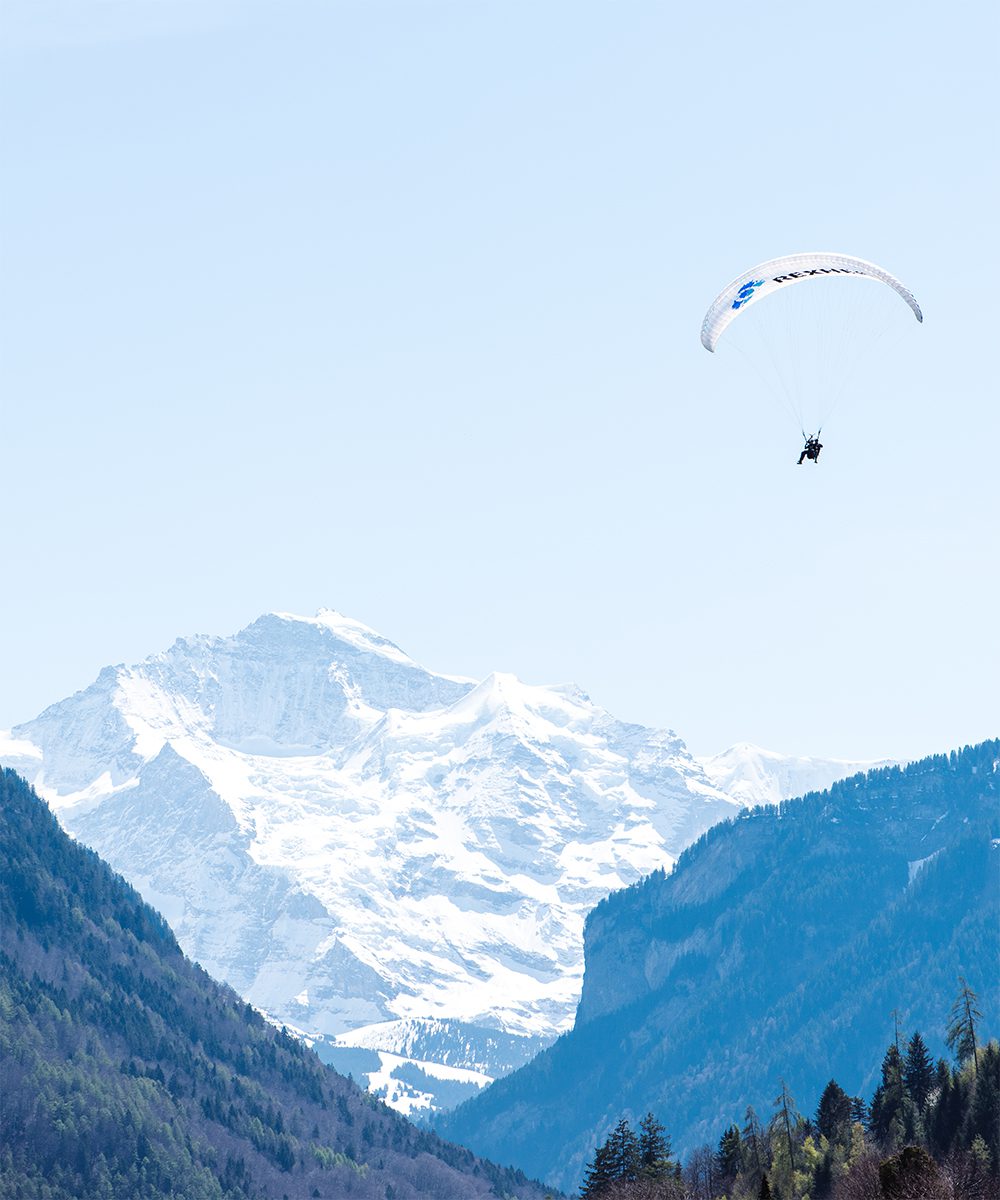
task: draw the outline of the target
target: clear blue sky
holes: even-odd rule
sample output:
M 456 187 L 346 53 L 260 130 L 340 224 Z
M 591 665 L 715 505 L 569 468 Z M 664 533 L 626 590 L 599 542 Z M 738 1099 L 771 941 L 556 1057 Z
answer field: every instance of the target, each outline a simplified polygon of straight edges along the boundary
M 999 732 L 998 531 L 996 15 L 994 4 L 718 4 L 513 0 L 222 3 L 218 0 L 5 0 L 0 51 L 2 536 L 8 577 L 0 599 L 0 726 L 8 726 L 88 683 L 103 664 L 140 659 L 188 632 L 230 633 L 265 611 L 334 607 L 373 626 L 434 670 L 478 676 L 506 669 L 533 683 L 574 680 L 619 717 L 674 728 L 700 753 L 746 739 L 792 753 L 916 756 Z M 794 467 L 798 432 L 698 343 L 700 321 L 712 296 L 738 272 L 774 255 L 815 248 L 875 259 L 912 287 L 926 315 L 828 429 L 823 462 L 809 474 Z

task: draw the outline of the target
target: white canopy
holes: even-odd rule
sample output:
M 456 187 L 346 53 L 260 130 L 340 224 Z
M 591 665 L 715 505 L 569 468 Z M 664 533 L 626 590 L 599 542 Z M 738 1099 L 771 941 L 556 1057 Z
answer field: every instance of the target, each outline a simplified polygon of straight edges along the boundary
M 921 310 L 914 297 L 899 280 L 877 265 L 855 257 L 833 253 L 814 252 L 795 254 L 770 260 L 739 276 L 720 293 L 706 313 L 701 332 L 701 341 L 707 350 L 714 351 L 719 338 L 730 323 L 747 305 L 785 286 L 813 278 L 835 276 L 863 276 L 883 282 L 895 290 L 910 307 L 919 322 L 923 320 Z

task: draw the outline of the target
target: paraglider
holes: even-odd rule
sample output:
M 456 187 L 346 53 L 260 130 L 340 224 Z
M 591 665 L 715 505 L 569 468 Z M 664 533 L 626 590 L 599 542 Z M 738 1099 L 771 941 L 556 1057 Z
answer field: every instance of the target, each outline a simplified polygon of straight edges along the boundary
M 874 306 L 866 306 L 868 289 L 812 286 L 799 290 L 796 285 L 817 280 L 867 279 L 885 285 L 903 300 L 919 323 L 924 317 L 915 297 L 901 282 L 882 267 L 862 259 L 838 253 L 816 252 L 795 254 L 769 260 L 740 275 L 718 294 L 706 313 L 701 330 L 701 343 L 713 354 L 722 337 L 733 323 L 747 330 L 747 346 L 736 345 L 799 424 L 805 444 L 798 461 L 818 462 L 822 444 L 819 439 L 825 420 L 847 387 L 848 370 L 866 341 L 874 345 L 885 331 L 881 326 L 894 320 L 894 312 L 877 312 L 876 319 L 868 320 L 867 307 L 878 308 L 882 301 L 876 294 Z M 784 301 L 759 302 L 780 293 L 795 292 Z M 806 435 L 806 418 L 817 433 Z
M 806 437 L 805 445 L 800 455 L 798 461 L 798 465 L 802 465 L 804 460 L 808 459 L 814 462 L 818 462 L 820 452 L 822 447 L 817 434 Z

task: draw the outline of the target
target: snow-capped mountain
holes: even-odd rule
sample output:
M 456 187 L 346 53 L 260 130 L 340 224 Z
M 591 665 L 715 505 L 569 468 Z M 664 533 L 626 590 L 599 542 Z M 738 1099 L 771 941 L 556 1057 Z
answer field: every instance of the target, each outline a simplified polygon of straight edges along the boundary
M 428 1094 L 427 1076 L 479 1087 L 570 1026 L 582 985 L 584 916 L 602 897 L 673 861 L 700 833 L 741 806 L 671 733 L 619 722 L 574 686 L 533 687 L 502 673 L 477 681 L 431 673 L 373 630 L 330 610 L 311 618 L 270 613 L 232 637 L 188 637 L 137 665 L 105 668 L 89 688 L 45 710 L 0 742 L 0 759 L 35 783 L 70 832 L 93 847 L 167 917 L 187 953 L 265 1012 L 307 1035 L 334 1057 L 350 1045 L 371 1055 L 369 1077 L 401 1108 Z M 498 1033 L 526 1039 L 519 1054 L 498 1043 Z
M 723 752 L 711 757 L 701 757 L 699 761 L 711 782 L 723 792 L 747 807 L 777 803 L 785 799 L 825 790 L 838 780 L 879 767 L 897 765 L 894 760 L 854 761 L 782 755 L 748 743 L 738 743 Z

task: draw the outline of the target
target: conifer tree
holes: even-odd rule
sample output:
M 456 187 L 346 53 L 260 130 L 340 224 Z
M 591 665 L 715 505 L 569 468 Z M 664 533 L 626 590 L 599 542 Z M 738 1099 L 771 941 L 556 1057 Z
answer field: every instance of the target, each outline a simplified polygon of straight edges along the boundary
M 875 1139 L 884 1149 L 893 1151 L 915 1135 L 916 1112 L 906 1090 L 903 1075 L 904 1064 L 901 1053 L 893 1042 L 887 1049 L 882 1064 L 882 1080 L 873 1097 L 870 1109 L 869 1129 Z
M 816 1200 L 823 1200 L 830 1195 L 833 1184 L 833 1156 L 828 1152 L 823 1157 L 817 1167 L 814 1175 L 812 1188 L 809 1195 Z
M 1000 1172 L 1000 1045 L 992 1040 L 981 1053 L 981 1068 L 976 1082 L 970 1118 L 971 1141 L 980 1136 L 990 1154 L 994 1170 Z
M 835 1081 L 831 1079 L 822 1093 L 816 1117 L 816 1126 L 820 1134 L 832 1143 L 841 1142 L 849 1135 L 852 1112 L 852 1100 Z
M 947 1063 L 941 1060 L 938 1065 L 936 1080 L 937 1085 L 928 1126 L 928 1132 L 932 1150 L 938 1158 L 944 1158 L 960 1145 L 959 1135 L 968 1105 L 969 1085 L 960 1072 L 952 1072 Z
M 615 1180 L 631 1182 L 639 1176 L 639 1140 L 624 1116 L 619 1121 L 609 1138 L 607 1144 L 610 1157 L 609 1164 Z
M 893 1043 L 888 1047 L 883 1059 L 881 1071 L 883 1085 L 887 1087 L 891 1086 L 902 1085 L 903 1069 L 903 1060 L 902 1055 L 897 1045 Z
M 582 1200 L 598 1200 L 610 1187 L 615 1181 L 616 1177 L 613 1170 L 612 1161 L 612 1153 L 609 1147 L 610 1143 L 606 1142 L 596 1149 L 592 1163 L 588 1166 L 580 1195 Z
M 903 1072 L 905 1086 L 918 1110 L 923 1113 L 934 1084 L 934 1067 L 928 1050 L 919 1032 L 915 1032 L 909 1042 Z
M 638 1149 L 638 1174 L 640 1178 L 655 1180 L 667 1178 L 672 1169 L 670 1139 L 664 1127 L 655 1117 L 652 1112 L 648 1112 L 641 1122 Z
M 757 1200 L 772 1200 L 772 1194 L 767 1175 L 763 1174 L 757 1196 Z
M 743 1146 L 739 1128 L 735 1124 L 729 1126 L 720 1138 L 719 1147 L 716 1155 L 718 1170 L 724 1185 L 728 1189 L 743 1168 Z
M 935 1073 L 934 1090 L 940 1090 L 949 1087 L 952 1074 L 950 1066 L 944 1058 L 939 1058 L 935 1068 Z
M 951 1126 L 950 1116 L 951 1104 L 951 1069 L 943 1058 L 937 1064 L 930 1108 L 926 1124 L 927 1136 L 932 1153 L 938 1158 L 948 1152 L 955 1131 Z
M 959 976 L 960 992 L 952 1007 L 946 1035 L 947 1044 L 952 1050 L 960 1066 L 971 1057 L 974 1064 L 974 1072 L 978 1076 L 976 1021 L 982 1019 L 982 1014 L 978 1007 L 978 996 L 968 985 L 964 977 Z

